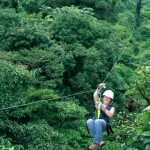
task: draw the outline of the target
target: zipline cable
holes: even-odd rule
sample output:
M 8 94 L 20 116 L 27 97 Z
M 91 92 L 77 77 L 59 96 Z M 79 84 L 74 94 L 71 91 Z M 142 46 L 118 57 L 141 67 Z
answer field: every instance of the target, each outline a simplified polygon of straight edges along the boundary
M 83 94 L 88 93 L 94 91 L 92 90 L 88 91 L 87 91 L 73 94 L 69 95 L 56 98 L 49 99 L 43 100 L 41 100 L 34 102 L 23 104 L 18 105 L 4 108 L 1 108 L 0 111 L 9 109 L 21 107 L 30 105 L 40 103 L 49 101 L 62 99 L 74 96 L 81 94 Z
M 34 102 L 23 104 L 13 106 L 9 107 L 1 108 L 0 111 L 6 110 L 10 109 L 17 108 L 21 107 L 35 104 L 49 101 L 62 99 L 74 96 L 87 93 L 93 92 L 95 90 L 91 90 L 89 91 L 81 92 L 69 95 L 56 98 L 49 99 L 45 100 L 41 100 Z M 126 47 L 124 47 L 124 48 L 119 56 L 117 60 L 114 64 L 113 66 L 103 81 L 103 84 L 109 76 L 112 71 L 117 64 L 123 54 L 124 50 L 125 52 Z
M 119 56 L 117 60 L 109 72 L 105 78 L 102 83 L 105 83 L 106 80 L 109 76 L 112 71 L 119 61 L 121 57 L 122 56 L 124 51 L 125 51 L 126 47 L 124 47 L 124 48 Z

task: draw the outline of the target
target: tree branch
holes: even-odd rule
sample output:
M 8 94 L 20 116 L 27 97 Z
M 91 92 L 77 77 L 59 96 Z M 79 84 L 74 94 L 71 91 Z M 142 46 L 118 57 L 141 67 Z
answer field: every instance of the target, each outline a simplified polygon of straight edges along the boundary
M 150 101 L 148 97 L 145 97 L 147 96 L 143 93 L 145 92 L 142 92 L 142 90 L 139 86 L 137 82 L 136 81 L 136 85 L 138 90 L 142 97 L 146 100 L 149 105 L 150 105 Z

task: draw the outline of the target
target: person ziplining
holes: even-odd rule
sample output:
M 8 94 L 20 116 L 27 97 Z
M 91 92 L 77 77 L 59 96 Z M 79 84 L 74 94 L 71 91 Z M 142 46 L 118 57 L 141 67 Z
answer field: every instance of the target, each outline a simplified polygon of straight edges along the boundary
M 110 105 L 111 100 L 115 99 L 114 98 L 114 93 L 110 90 L 106 90 L 103 94 L 103 102 L 101 102 L 100 98 L 101 93 L 101 89 L 106 87 L 104 83 L 102 83 L 98 85 L 98 87 L 94 93 L 93 96 L 95 107 L 96 109 L 94 117 L 92 119 L 88 119 L 87 121 L 87 125 L 88 129 L 92 134 L 93 138 L 93 143 L 89 147 L 90 150 L 97 150 L 101 147 L 105 145 L 105 143 L 102 139 L 102 132 L 108 131 L 107 132 L 107 133 L 112 132 L 113 134 L 113 131 L 109 123 L 109 118 L 110 118 L 114 115 L 115 111 L 115 108 Z
M 89 147 L 90 150 L 97 150 L 101 147 L 105 145 L 105 143 L 102 139 L 102 132 L 108 131 L 107 132 L 108 135 L 111 133 L 109 132 L 113 133 L 113 131 L 110 124 L 109 123 L 109 118 L 110 118 L 114 115 L 115 111 L 115 109 L 114 107 L 110 105 L 110 103 L 114 98 L 114 94 L 112 90 L 106 90 L 103 94 L 103 102 L 101 102 L 101 92 L 102 88 L 106 88 L 106 86 L 105 82 L 107 78 L 108 78 L 112 71 L 115 67 L 119 61 L 124 52 L 127 47 L 124 47 L 116 62 L 115 62 L 113 66 L 101 84 L 99 84 L 96 90 L 93 95 L 94 102 L 96 110 L 95 113 L 94 117 L 92 119 L 88 119 L 86 125 L 87 123 L 88 132 L 89 130 L 92 134 L 93 138 L 93 142 Z

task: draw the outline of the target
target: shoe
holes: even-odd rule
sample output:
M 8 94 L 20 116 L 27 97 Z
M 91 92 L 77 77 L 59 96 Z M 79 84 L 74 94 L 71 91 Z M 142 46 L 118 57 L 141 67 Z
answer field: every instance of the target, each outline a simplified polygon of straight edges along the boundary
M 103 147 L 105 144 L 104 140 L 103 142 L 102 140 L 99 145 L 101 146 L 99 147 Z
M 88 147 L 90 148 L 88 149 L 93 150 L 98 150 L 99 148 L 99 144 L 96 144 L 94 143 Z

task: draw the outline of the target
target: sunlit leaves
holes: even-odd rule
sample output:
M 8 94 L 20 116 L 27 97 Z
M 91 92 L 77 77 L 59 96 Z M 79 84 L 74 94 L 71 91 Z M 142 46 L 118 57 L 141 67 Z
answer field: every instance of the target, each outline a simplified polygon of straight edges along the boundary
M 19 96 L 20 94 L 20 100 L 23 95 L 22 95 L 28 88 L 31 85 L 35 82 L 35 77 L 33 72 L 31 73 L 27 70 L 25 66 L 21 65 L 14 65 L 9 62 L 4 61 L 0 61 L 0 90 L 1 106 L 6 105 L 6 106 L 11 103 L 13 102 L 14 103 L 16 98 L 17 99 L 18 99 L 17 95 Z
M 89 15 L 84 12 L 84 14 L 80 12 L 84 10 L 77 9 L 79 8 L 74 7 L 74 9 L 65 7 L 62 9 L 58 10 L 57 14 L 54 19 L 54 22 L 52 23 L 53 35 L 53 39 L 57 40 L 58 41 L 62 41 L 62 42 L 70 44 L 71 43 L 78 42 L 82 43 L 85 47 L 88 47 L 92 45 L 95 39 L 100 38 L 108 37 L 111 31 L 111 28 L 107 28 L 106 30 L 106 26 L 109 27 L 111 26 L 108 23 L 104 22 L 97 22 L 99 21 L 95 18 Z
M 11 139 L 7 139 L 3 137 L 0 137 L 0 149 L 3 150 L 24 150 L 23 146 L 19 145 L 13 145 L 9 140 Z
M 134 148 L 138 148 L 145 149 L 143 148 L 147 149 L 149 147 L 150 137 L 149 125 L 148 123 L 150 119 L 150 113 L 148 109 L 145 109 L 144 112 L 142 112 L 138 118 L 139 118 L 138 121 L 139 121 L 138 123 L 138 127 L 134 129 L 134 134 L 129 137 L 127 141 L 127 149 Z

